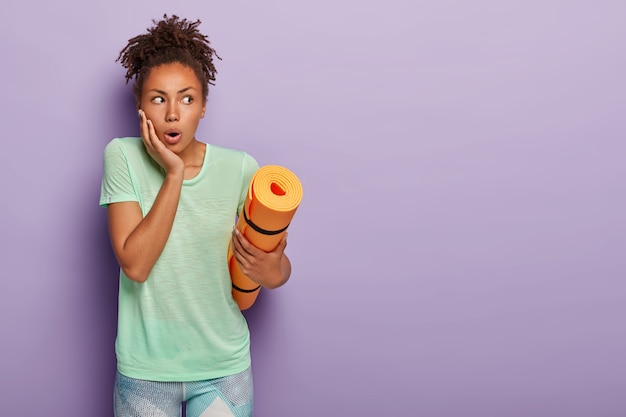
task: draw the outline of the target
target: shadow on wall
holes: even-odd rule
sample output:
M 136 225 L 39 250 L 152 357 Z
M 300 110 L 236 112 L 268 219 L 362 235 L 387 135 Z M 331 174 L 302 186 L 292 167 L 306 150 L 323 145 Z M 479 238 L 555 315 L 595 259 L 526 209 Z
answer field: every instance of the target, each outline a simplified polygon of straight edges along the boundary
M 276 291 L 276 290 L 261 289 L 261 291 L 256 301 L 251 308 L 243 311 L 243 314 L 249 325 L 253 337 L 255 332 L 255 331 L 261 328 L 266 320 L 267 320 L 273 309 L 274 303 L 272 299 L 276 295 L 271 292 Z
M 86 227 L 81 231 L 85 234 L 83 241 L 88 243 L 83 253 L 90 254 L 82 260 L 87 263 L 82 268 L 90 274 L 87 303 L 84 307 L 86 324 L 93 330 L 89 331 L 90 336 L 88 352 L 91 374 L 97 375 L 91 383 L 97 385 L 91 387 L 88 395 L 92 396 L 90 403 L 94 405 L 93 410 L 98 410 L 94 416 L 110 416 L 113 412 L 112 404 L 113 384 L 116 370 L 115 341 L 117 330 L 117 306 L 119 283 L 119 267 L 111 246 L 108 228 L 106 208 L 99 207 L 100 188 L 102 175 L 103 148 L 115 137 L 138 135 L 138 122 L 134 99 L 130 86 L 124 84 L 123 80 L 111 79 L 109 85 L 103 85 L 103 101 L 100 109 L 96 109 L 95 130 L 96 134 L 92 157 L 94 169 L 90 173 L 87 188 L 82 194 L 86 205 L 85 211 L 86 219 L 82 222 Z
M 110 245 L 105 209 L 98 206 L 100 186 L 99 178 L 92 178 L 84 195 L 87 196 L 85 213 L 88 218 L 81 222 L 84 226 L 80 231 L 85 246 L 81 251 L 83 278 L 87 283 L 81 293 L 84 301 L 81 310 L 80 326 L 82 335 L 76 339 L 82 340 L 81 356 L 84 355 L 83 372 L 95 377 L 85 382 L 84 395 L 90 397 L 88 401 L 95 411 L 94 417 L 113 415 L 112 405 L 113 385 L 116 368 L 115 348 L 114 347 L 117 330 L 117 305 L 119 274 L 119 268 Z
M 112 80 L 113 85 L 106 89 L 109 93 L 101 113 L 105 116 L 98 119 L 103 125 L 98 130 L 98 153 L 93 165 L 98 167 L 85 195 L 89 196 L 89 213 L 94 213 L 86 223 L 91 226 L 88 242 L 90 241 L 92 258 L 90 263 L 95 266 L 93 279 L 94 283 L 95 298 L 91 308 L 95 310 L 98 320 L 97 327 L 103 330 L 102 343 L 109 350 L 101 352 L 107 357 L 111 354 L 114 360 L 114 343 L 117 327 L 117 302 L 119 283 L 119 267 L 111 246 L 108 228 L 106 208 L 99 207 L 100 188 L 102 175 L 102 164 L 104 147 L 115 137 L 130 135 L 136 135 L 138 130 L 134 98 L 129 85 Z M 112 371 L 114 375 L 115 366 Z M 91 211 L 92 207 L 95 213 Z
M 109 117 L 107 118 L 108 126 L 104 131 L 110 133 L 103 139 L 106 143 L 115 137 L 135 136 L 139 136 L 139 119 L 137 113 L 135 98 L 132 92 L 132 84 L 125 85 L 122 78 L 110 89 L 109 104 L 108 108 L 112 109 L 106 113 Z
M 91 222 L 93 228 L 90 232 L 91 252 L 93 254 L 94 276 L 92 276 L 94 297 L 90 306 L 96 315 L 98 321 L 95 325 L 102 330 L 103 336 L 102 344 L 112 349 L 116 333 L 117 321 L 117 302 L 119 279 L 119 268 L 111 247 L 106 219 L 106 209 L 97 207 L 100 212 L 94 217 L 98 220 Z

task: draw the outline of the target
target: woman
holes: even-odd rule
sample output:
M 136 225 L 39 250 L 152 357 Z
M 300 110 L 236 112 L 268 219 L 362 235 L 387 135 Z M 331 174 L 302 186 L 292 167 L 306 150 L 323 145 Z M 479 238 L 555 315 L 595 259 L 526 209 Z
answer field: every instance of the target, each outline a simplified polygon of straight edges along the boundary
M 117 59 L 127 69 L 126 81 L 134 80 L 134 91 L 140 123 L 141 138 L 116 138 L 106 146 L 100 204 L 107 207 L 110 237 L 120 268 L 119 310 L 116 349 L 118 368 L 115 384 L 115 416 L 180 416 L 185 403 L 187 416 L 252 416 L 252 381 L 248 326 L 231 294 L 232 288 L 226 259 L 229 244 L 243 272 L 260 286 L 274 288 L 284 284 L 290 276 L 291 266 L 285 253 L 286 237 L 273 252 L 266 253 L 254 247 L 234 227 L 236 214 L 241 210 L 252 174 L 260 167 L 247 153 L 200 142 L 195 136 L 198 125 L 205 113 L 208 88 L 215 80 L 214 58 L 219 58 L 206 37 L 197 29 L 200 23 L 166 15 L 145 33 L 129 40 Z

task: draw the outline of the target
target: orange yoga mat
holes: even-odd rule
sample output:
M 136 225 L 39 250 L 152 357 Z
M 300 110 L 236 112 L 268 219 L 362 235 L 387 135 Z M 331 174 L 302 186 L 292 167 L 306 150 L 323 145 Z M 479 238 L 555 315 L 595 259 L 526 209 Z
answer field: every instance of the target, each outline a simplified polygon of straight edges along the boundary
M 285 167 L 274 165 L 268 165 L 260 168 L 256 171 L 251 180 L 242 213 L 240 213 L 236 226 L 243 235 L 256 247 L 266 252 L 270 252 L 276 248 L 284 235 L 301 201 L 303 193 L 301 184 L 296 175 Z M 232 253 L 232 249 L 229 244 L 228 255 L 228 264 L 233 286 L 232 294 L 240 309 L 244 310 L 250 308 L 256 300 L 260 290 L 259 285 L 244 275 Z

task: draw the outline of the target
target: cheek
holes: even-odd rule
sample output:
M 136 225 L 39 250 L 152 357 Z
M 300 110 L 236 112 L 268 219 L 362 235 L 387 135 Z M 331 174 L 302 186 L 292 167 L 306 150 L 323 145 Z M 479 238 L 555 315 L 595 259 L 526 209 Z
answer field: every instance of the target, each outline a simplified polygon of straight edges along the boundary
M 157 126 L 157 125 L 161 123 L 161 122 L 164 117 L 159 110 L 159 108 L 155 108 L 155 106 L 153 105 L 147 104 L 143 109 L 147 119 L 152 121 L 155 126 L 155 130 Z
M 197 122 L 204 117 L 204 113 L 201 109 L 193 108 L 195 109 L 190 109 L 188 113 L 187 113 L 189 118 Z

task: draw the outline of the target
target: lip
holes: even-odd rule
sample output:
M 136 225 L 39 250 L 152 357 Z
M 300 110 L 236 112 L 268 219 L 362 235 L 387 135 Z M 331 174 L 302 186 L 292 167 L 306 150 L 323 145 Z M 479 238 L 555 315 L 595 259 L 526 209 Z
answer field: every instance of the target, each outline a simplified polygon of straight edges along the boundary
M 176 129 L 169 129 L 164 132 L 164 138 L 165 142 L 171 145 L 173 145 L 179 142 L 182 136 L 182 134 L 180 130 Z

